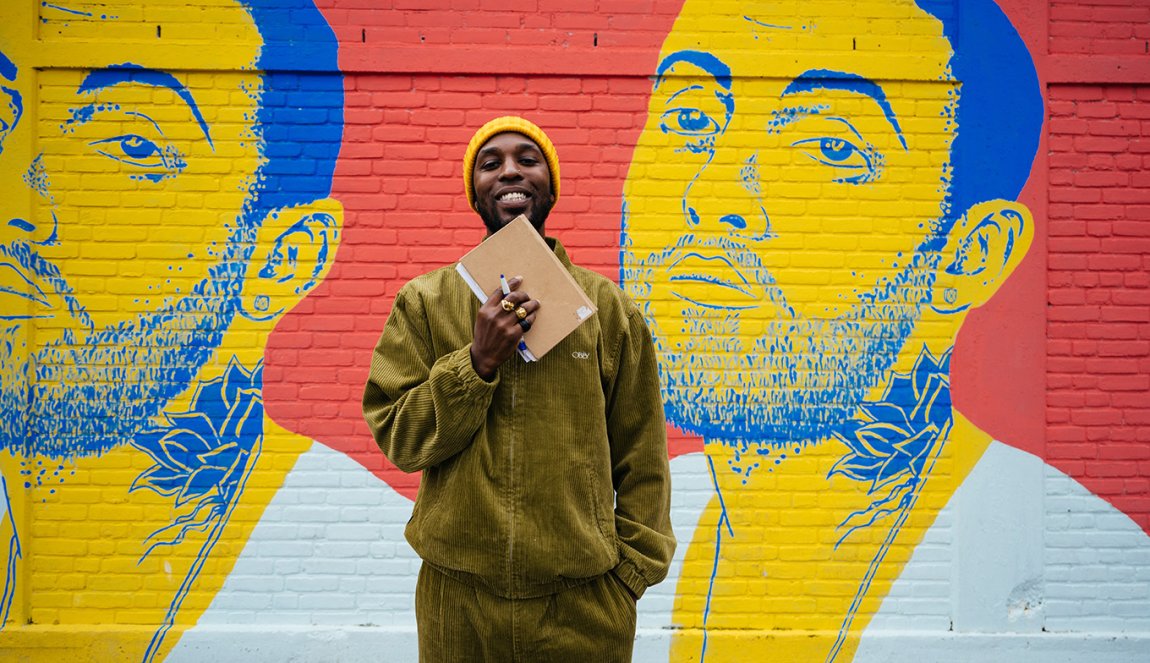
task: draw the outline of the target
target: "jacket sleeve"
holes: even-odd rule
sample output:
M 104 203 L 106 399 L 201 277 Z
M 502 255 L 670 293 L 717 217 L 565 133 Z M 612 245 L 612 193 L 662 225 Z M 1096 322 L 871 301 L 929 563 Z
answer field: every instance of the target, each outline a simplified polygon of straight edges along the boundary
M 404 472 L 415 472 L 440 463 L 466 448 L 483 423 L 499 378 L 487 383 L 475 372 L 470 359 L 470 345 L 438 357 L 434 356 L 430 324 L 418 293 L 406 285 L 397 295 L 383 332 L 375 348 L 363 398 L 363 414 L 376 442 L 388 459 Z
M 671 486 L 666 435 L 655 352 L 651 336 L 641 314 L 633 304 L 628 307 L 627 327 L 619 346 L 615 379 L 607 400 L 607 421 L 611 444 L 613 482 L 616 493 L 615 526 L 620 545 L 621 563 L 613 570 L 638 598 L 650 586 L 662 581 L 666 576 L 676 545 L 670 521 L 670 494 Z

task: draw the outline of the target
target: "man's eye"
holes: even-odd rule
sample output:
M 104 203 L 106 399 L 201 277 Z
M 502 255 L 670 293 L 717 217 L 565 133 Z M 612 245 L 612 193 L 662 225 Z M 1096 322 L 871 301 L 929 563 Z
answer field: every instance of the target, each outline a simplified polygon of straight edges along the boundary
M 810 158 L 819 163 L 840 171 L 844 176 L 840 181 L 852 183 L 858 183 L 871 180 L 876 175 L 874 162 L 870 151 L 861 149 L 846 139 L 831 137 L 821 137 L 796 141 L 792 145 L 800 149 Z
M 713 135 L 718 132 L 719 126 L 717 122 L 704 112 L 698 109 L 690 108 L 675 108 L 662 113 L 660 125 L 663 131 L 691 137 L 701 137 Z
M 164 165 L 161 149 L 153 142 L 136 134 L 129 134 L 96 141 L 89 144 L 98 147 L 97 152 L 112 159 L 138 167 L 156 168 Z

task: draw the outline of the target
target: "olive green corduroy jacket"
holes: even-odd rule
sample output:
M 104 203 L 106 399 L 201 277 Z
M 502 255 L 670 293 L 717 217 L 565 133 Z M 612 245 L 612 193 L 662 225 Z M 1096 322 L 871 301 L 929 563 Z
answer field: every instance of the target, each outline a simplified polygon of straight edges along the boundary
M 513 355 L 489 384 L 475 373 L 469 356 L 479 301 L 451 266 L 412 279 L 399 292 L 373 356 L 363 403 L 365 417 L 381 450 L 403 472 L 424 471 L 413 513 L 405 537 L 425 561 L 458 578 L 506 598 L 527 598 L 554 593 L 612 570 L 638 596 L 665 577 L 675 546 L 669 515 L 670 480 L 664 422 L 653 343 L 641 313 L 615 284 L 597 273 L 572 265 L 560 243 L 548 238 L 556 254 L 599 310 L 538 362 L 528 363 Z

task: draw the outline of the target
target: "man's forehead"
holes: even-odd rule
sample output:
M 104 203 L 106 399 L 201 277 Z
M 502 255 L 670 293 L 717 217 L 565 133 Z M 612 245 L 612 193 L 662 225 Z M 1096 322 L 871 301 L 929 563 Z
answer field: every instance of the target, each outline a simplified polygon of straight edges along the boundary
M 478 151 L 481 154 L 487 152 L 511 150 L 518 150 L 533 149 L 540 152 L 543 152 L 536 142 L 527 136 L 516 132 L 501 132 L 488 139 Z
M 874 78 L 897 78 L 907 80 L 937 80 L 945 74 L 951 54 L 950 44 L 944 36 L 942 23 L 918 6 L 914 0 L 860 0 L 850 4 L 847 13 L 839 3 L 813 2 L 799 5 L 775 2 L 740 5 L 735 13 L 719 14 L 712 3 L 700 0 L 687 0 L 663 46 L 662 59 L 686 49 L 711 53 L 730 66 L 735 76 L 786 77 L 794 72 L 817 68 L 845 71 L 859 70 Z
M 187 68 L 190 62 L 197 68 L 223 70 L 254 69 L 263 43 L 259 31 L 247 9 L 233 0 L 202 0 L 195 5 L 169 5 L 165 3 L 140 3 L 133 0 L 102 0 L 98 3 L 87 1 L 61 0 L 57 2 L 38 3 L 39 38 L 47 48 L 35 49 L 36 66 L 61 67 L 90 67 L 94 58 L 110 64 L 133 62 L 151 68 L 172 71 Z

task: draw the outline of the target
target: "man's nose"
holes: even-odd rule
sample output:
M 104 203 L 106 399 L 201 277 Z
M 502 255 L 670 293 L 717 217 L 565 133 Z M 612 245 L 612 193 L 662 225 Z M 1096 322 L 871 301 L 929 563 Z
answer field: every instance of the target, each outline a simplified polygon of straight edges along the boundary
M 0 154 L 4 149 L 4 145 L 7 138 L 19 124 L 24 112 L 22 95 L 15 89 L 0 84 Z
M 12 193 L 0 199 L 0 242 L 6 243 L 17 240 L 46 244 L 54 242 L 56 237 L 55 219 L 48 189 L 48 179 L 42 156 L 34 156 L 33 147 L 32 125 L 25 121 L 24 98 L 18 90 L 6 85 L 0 88 L 0 190 Z M 36 203 L 49 201 L 48 205 L 37 214 Z
M 767 239 L 771 233 L 769 216 L 764 206 L 763 189 L 756 161 L 756 155 L 752 155 L 740 161 L 725 161 L 714 159 L 705 165 L 696 178 L 689 186 L 683 201 L 685 220 L 689 226 L 701 232 L 713 232 L 724 233 L 750 240 Z
M 514 179 L 521 176 L 521 171 L 518 164 L 515 159 L 505 159 L 502 164 L 499 175 L 501 179 Z
M 30 130 L 19 122 L 24 115 L 20 95 L 6 86 L 3 91 L 4 95 L 0 100 L 0 120 L 4 121 L 0 129 L 0 189 L 9 193 L 0 200 L 0 240 L 6 243 L 17 239 L 36 241 L 36 237 L 41 235 L 33 221 L 33 206 L 35 197 L 27 191 L 31 180 L 28 166 L 31 160 L 32 148 Z

